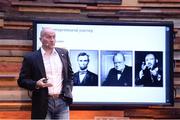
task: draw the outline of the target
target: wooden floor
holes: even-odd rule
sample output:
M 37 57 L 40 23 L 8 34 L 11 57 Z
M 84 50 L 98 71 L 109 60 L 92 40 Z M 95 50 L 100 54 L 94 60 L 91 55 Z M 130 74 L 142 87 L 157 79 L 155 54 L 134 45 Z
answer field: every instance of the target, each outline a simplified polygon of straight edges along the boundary
M 5 119 L 20 119 L 27 120 L 31 118 L 30 115 L 30 111 L 0 111 L 0 120 Z
M 123 117 L 123 112 L 117 111 L 111 112 L 113 111 L 105 111 L 107 112 L 101 111 L 77 111 L 72 110 L 71 112 L 70 110 L 70 120 L 173 120 L 171 119 L 160 119 L 144 118 L 133 118 Z M 30 111 L 0 111 L 0 120 L 12 120 L 16 119 L 21 120 L 30 120 Z M 180 120 L 178 119 L 172 119 L 175 120 Z
M 113 112 L 113 113 L 110 111 L 105 111 L 107 112 L 101 111 L 92 111 L 94 112 L 86 111 L 71 111 L 70 114 L 70 119 L 73 120 L 107 120 L 109 119 L 113 120 L 125 120 L 128 118 L 124 117 L 119 117 L 123 115 L 122 112 Z M 10 120 L 12 119 L 29 120 L 31 115 L 30 112 L 31 111 L 0 111 L 0 120 L 5 119 L 10 119 Z M 109 118 L 107 119 L 106 118 L 107 118 Z

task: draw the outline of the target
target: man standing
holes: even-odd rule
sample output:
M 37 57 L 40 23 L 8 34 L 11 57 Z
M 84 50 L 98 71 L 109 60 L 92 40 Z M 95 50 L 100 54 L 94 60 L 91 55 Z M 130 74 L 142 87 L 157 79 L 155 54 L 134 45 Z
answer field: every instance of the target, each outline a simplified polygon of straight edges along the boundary
M 103 83 L 102 86 L 132 86 L 132 67 L 125 65 L 125 57 L 123 53 L 119 52 L 117 53 L 113 56 L 113 58 L 114 68 L 111 68 L 106 79 Z
M 67 50 L 65 49 L 59 48 L 55 48 L 56 36 L 55 31 L 51 28 L 45 27 L 47 28 L 43 28 L 40 34 L 40 41 L 42 42 L 42 46 L 38 51 L 32 52 L 24 56 L 24 57 L 21 70 L 19 75 L 18 84 L 21 87 L 32 91 L 32 111 L 31 115 L 32 119 L 65 119 L 65 120 L 69 119 L 69 106 L 72 102 L 72 91 L 73 83 L 72 79 L 73 73 Z
M 80 70 L 74 74 L 73 81 L 74 81 L 74 85 L 77 86 L 97 86 L 98 84 L 98 75 L 88 70 L 88 65 L 90 60 L 89 59 L 89 55 L 87 53 L 83 52 L 82 52 L 78 54 L 77 60 Z

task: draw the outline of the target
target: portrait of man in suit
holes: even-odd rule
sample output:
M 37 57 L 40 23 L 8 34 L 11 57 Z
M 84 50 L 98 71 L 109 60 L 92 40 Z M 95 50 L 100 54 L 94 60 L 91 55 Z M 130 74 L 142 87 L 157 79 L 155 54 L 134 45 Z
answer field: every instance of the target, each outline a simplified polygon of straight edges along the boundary
M 80 52 L 77 57 L 77 61 L 79 68 L 79 70 L 74 74 L 73 78 L 74 86 L 98 86 L 98 75 L 89 70 L 88 71 L 88 67 L 90 60 L 90 56 L 85 52 Z
M 105 80 L 102 84 L 102 86 L 132 86 L 132 67 L 125 64 L 126 59 L 123 53 L 124 52 L 119 52 L 121 51 L 117 52 L 114 54 L 112 59 L 114 67 L 110 69 L 107 76 Z M 104 64 L 106 64 L 105 62 Z

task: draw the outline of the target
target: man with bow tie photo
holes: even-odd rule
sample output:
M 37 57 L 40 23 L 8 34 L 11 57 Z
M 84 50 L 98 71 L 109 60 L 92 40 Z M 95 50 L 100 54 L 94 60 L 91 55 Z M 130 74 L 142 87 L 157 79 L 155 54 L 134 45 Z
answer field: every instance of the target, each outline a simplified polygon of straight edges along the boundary
M 18 84 L 19 86 L 28 90 L 32 91 L 32 107 L 31 118 L 34 119 L 58 119 L 69 120 L 69 106 L 72 102 L 73 101 L 72 94 L 73 80 L 72 82 L 73 73 L 70 62 L 69 55 L 67 50 L 63 48 L 57 48 L 55 47 L 56 39 L 56 31 L 53 29 L 48 27 L 44 27 L 41 32 L 40 35 L 40 40 L 42 44 L 41 48 L 39 50 L 29 53 L 25 55 L 22 63 L 22 67 L 19 75 Z
M 125 59 L 126 61 L 124 54 L 122 52 L 118 52 L 114 54 L 113 57 L 113 61 L 114 67 L 110 69 L 110 70 L 105 80 L 102 84 L 102 86 L 132 86 L 132 67 L 128 66 L 125 63 Z
M 74 86 L 98 86 L 98 75 L 88 70 L 88 65 L 90 61 L 89 56 L 88 54 L 84 52 L 80 52 L 77 57 L 77 61 L 79 66 L 79 71 L 74 74 L 73 78 Z

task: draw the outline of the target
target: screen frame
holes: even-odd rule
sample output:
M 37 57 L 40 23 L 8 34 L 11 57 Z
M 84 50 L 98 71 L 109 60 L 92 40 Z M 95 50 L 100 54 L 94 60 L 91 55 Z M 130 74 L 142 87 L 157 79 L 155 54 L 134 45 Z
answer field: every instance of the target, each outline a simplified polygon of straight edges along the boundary
M 170 40 L 166 40 L 166 52 L 165 50 L 166 58 L 166 63 L 165 63 L 167 68 L 166 69 L 166 76 L 168 80 L 169 81 L 166 81 L 166 90 L 167 94 L 166 94 L 170 99 L 170 101 L 165 103 L 149 103 L 151 102 L 145 103 L 138 103 L 134 102 L 130 103 L 125 102 L 117 103 L 94 103 L 85 102 L 83 103 L 74 103 L 73 105 L 75 108 L 81 106 L 81 108 L 88 108 L 88 105 L 90 109 L 103 108 L 111 109 L 113 105 L 113 108 L 119 108 L 119 106 L 123 107 L 124 106 L 136 106 L 134 107 L 143 106 L 173 106 L 174 104 L 174 99 L 173 80 L 173 72 L 174 67 L 173 56 L 173 49 L 174 31 L 173 33 L 174 26 L 172 21 L 95 21 L 91 22 L 87 21 L 46 21 L 36 20 L 34 21 L 33 22 L 33 51 L 37 50 L 37 39 L 36 41 L 37 35 L 37 24 L 65 24 L 74 25 L 72 24 L 79 25 L 103 25 L 122 26 L 164 26 L 169 27 L 170 31 L 168 36 Z M 96 106 L 95 108 L 93 107 Z

